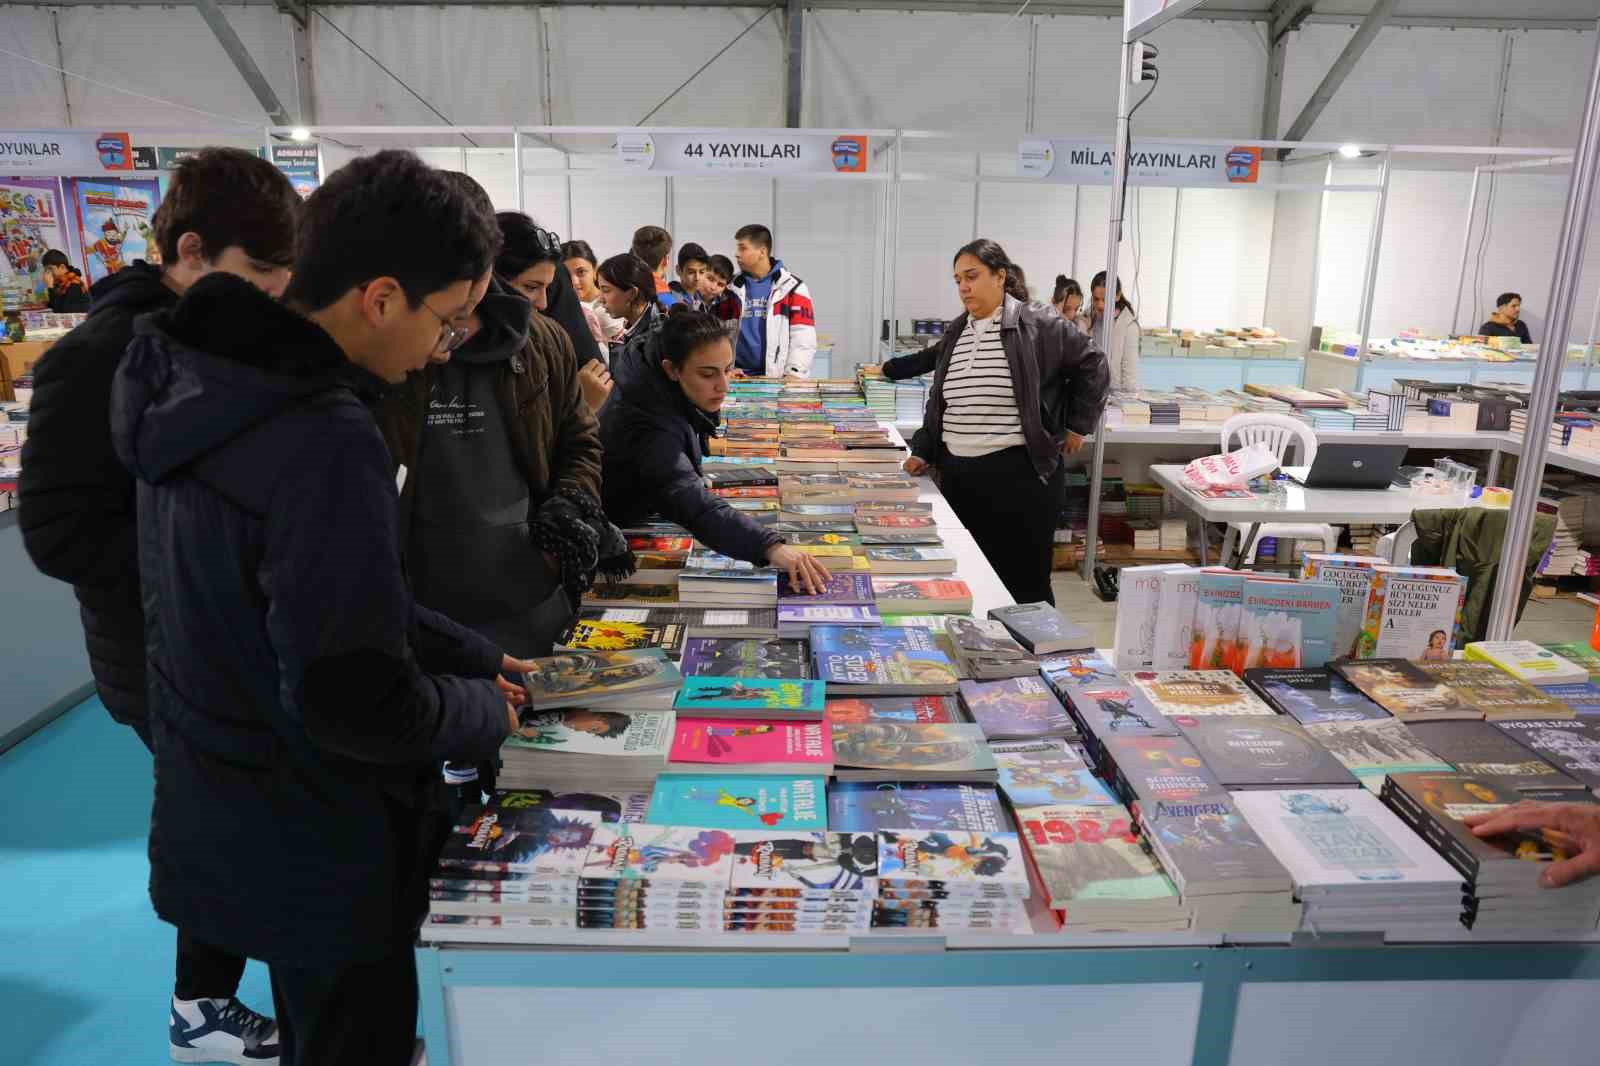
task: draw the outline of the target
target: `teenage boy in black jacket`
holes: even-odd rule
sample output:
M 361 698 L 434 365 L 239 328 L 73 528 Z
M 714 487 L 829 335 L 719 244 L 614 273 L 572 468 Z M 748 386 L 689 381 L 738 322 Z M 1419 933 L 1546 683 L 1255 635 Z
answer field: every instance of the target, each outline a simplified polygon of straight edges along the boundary
M 418 993 L 412 943 L 427 902 L 427 876 L 444 834 L 438 763 L 491 759 L 515 724 L 516 691 L 495 673 L 526 668 L 474 633 L 415 606 L 401 570 L 395 470 L 367 402 L 466 336 L 462 323 L 483 292 L 500 237 L 494 218 L 409 152 L 387 151 L 352 161 L 329 178 L 302 207 L 293 277 L 282 304 L 227 274 L 203 279 L 173 309 L 141 320 L 114 387 L 111 414 L 117 452 L 138 479 L 138 546 L 143 565 L 156 788 L 150 851 L 152 900 L 160 917 L 270 965 L 283 1065 L 348 1063 L 405 1066 L 412 1054 Z
M 109 415 L 112 380 L 132 337 L 136 316 L 173 307 L 183 292 L 213 271 L 238 275 L 274 297 L 287 285 L 300 199 L 282 173 L 255 154 L 232 148 L 206 148 L 180 164 L 152 224 L 164 267 L 138 261 L 93 285 L 89 318 L 55 345 L 40 361 L 23 459 L 20 523 L 26 549 L 42 573 L 74 584 L 98 695 L 113 719 L 132 727 L 149 748 L 146 705 L 145 636 L 135 538 L 135 481 L 113 453 Z M 277 1053 L 273 1021 L 247 1009 L 235 997 L 246 960 L 241 956 L 195 939 L 179 926 L 174 994 L 168 1023 L 174 1060 L 272 1063 Z

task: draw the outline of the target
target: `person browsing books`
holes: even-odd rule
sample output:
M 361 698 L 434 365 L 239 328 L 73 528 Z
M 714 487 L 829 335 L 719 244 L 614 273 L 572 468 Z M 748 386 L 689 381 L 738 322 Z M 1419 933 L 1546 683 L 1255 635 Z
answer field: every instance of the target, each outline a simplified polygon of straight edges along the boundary
M 604 492 L 607 512 L 624 527 L 657 513 L 683 526 L 713 551 L 760 566 L 768 565 L 787 571 L 792 583 L 815 592 L 832 576 L 812 555 L 782 542 L 780 535 L 736 510 L 709 490 L 701 473 L 707 438 L 717 430 L 733 367 L 733 349 L 723 323 L 707 313 L 677 308 L 659 332 L 637 336 L 613 366 L 618 392 L 601 412 L 601 435 L 604 446 Z
M 97 694 L 114 721 L 131 727 L 154 753 L 147 694 L 146 631 L 136 537 L 136 482 L 114 453 L 109 412 L 113 378 L 134 335 L 135 318 L 174 307 L 186 290 L 216 271 L 240 276 L 273 297 L 288 283 L 300 199 L 282 173 L 254 153 L 230 148 L 206 148 L 179 163 L 153 222 L 161 266 L 139 261 L 93 285 L 88 318 L 43 356 L 37 368 L 21 482 L 20 528 L 26 550 L 41 572 L 74 585 Z M 246 959 L 241 953 L 203 941 L 178 921 L 175 983 L 168 1027 L 173 1054 L 204 1054 L 219 1061 L 275 1062 L 278 1038 L 272 1020 L 255 1013 L 236 998 Z
M 1500 295 L 1496 302 L 1496 309 L 1480 328 L 1480 334 L 1487 337 L 1517 337 L 1523 345 L 1533 344 L 1528 325 L 1519 318 L 1523 300 L 1519 293 L 1508 292 Z
M 1083 302 L 1083 293 L 1081 287 L 1077 281 L 1064 275 L 1057 275 L 1052 300 L 1052 304 L 1062 316 L 1081 331 L 1088 333 L 1088 319 L 1082 314 Z
M 660 327 L 663 315 L 655 293 L 655 277 L 643 260 L 629 252 L 606 259 L 598 269 L 598 285 L 603 303 L 608 313 L 623 322 L 624 330 L 610 344 L 611 362 L 615 362 L 629 342 L 636 337 L 652 333 Z
M 670 291 L 680 297 L 691 309 L 705 310 L 700 286 L 701 279 L 708 269 L 710 257 L 702 246 L 690 241 L 680 247 L 677 258 L 677 279 L 669 283 Z
M 138 481 L 137 526 L 149 660 L 148 712 L 157 770 L 150 841 L 150 893 L 158 915 L 196 937 L 269 964 L 283 1066 L 341 1062 L 404 1066 L 412 1057 L 419 993 L 412 944 L 428 904 L 427 877 L 446 830 L 439 761 L 491 759 L 516 724 L 521 692 L 495 675 L 529 669 L 480 636 L 414 603 L 402 567 L 394 469 L 368 404 L 458 339 L 501 241 L 493 216 L 410 152 L 386 151 L 354 159 L 330 176 L 300 207 L 291 283 L 281 304 L 247 281 L 220 270 L 192 284 L 173 308 L 141 319 L 115 380 L 109 413 L 116 452 Z
M 592 335 L 600 347 L 602 353 L 608 360 L 610 342 L 621 335 L 627 324 L 606 312 L 598 286 L 598 261 L 591 246 L 584 240 L 573 240 L 562 244 L 562 254 L 574 291 Z
M 645 263 L 652 273 L 656 297 L 664 311 L 676 305 L 687 302 L 685 296 L 673 288 L 667 280 L 673 242 L 672 234 L 664 228 L 654 225 L 641 227 L 634 232 L 630 252 Z
M 1134 307 L 1124 298 L 1120 277 L 1117 282 L 1116 309 L 1112 324 L 1109 358 L 1110 386 L 1114 390 L 1137 391 L 1139 387 L 1139 357 L 1140 330 Z M 1087 332 L 1098 341 L 1106 308 L 1106 273 L 1102 271 L 1094 276 L 1091 282 L 1092 313 Z
M 1466 816 L 1464 823 L 1479 838 L 1512 833 L 1542 833 L 1554 843 L 1559 842 L 1570 857 L 1553 863 L 1540 873 L 1538 880 L 1542 888 L 1557 888 L 1600 875 L 1600 806 L 1582 803 L 1543 803 L 1524 801 L 1496 811 Z
M 1105 355 L 1052 308 L 1029 304 L 1017 273 L 1001 245 L 984 238 L 962 247 L 954 258 L 954 277 L 965 312 L 950 325 L 936 350 L 937 369 L 929 393 L 923 426 L 914 436 L 904 470 L 917 476 L 937 467 L 942 491 L 1017 603 L 1054 602 L 1049 580 L 1054 530 L 1064 490 L 1063 455 L 1077 451 L 1096 424 L 1107 394 L 1109 373 Z

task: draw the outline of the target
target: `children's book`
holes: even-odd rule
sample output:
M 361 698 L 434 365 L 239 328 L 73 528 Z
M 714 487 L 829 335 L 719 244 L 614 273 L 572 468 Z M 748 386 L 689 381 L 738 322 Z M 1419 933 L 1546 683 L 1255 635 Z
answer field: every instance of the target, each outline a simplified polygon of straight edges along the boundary
M 828 829 L 825 780 L 822 776 L 800 775 L 747 775 L 671 773 L 659 776 L 650 803 L 649 821 L 659 825 L 692 826 L 722 829 L 754 829 L 758 828 L 820 830 Z
M 829 773 L 832 768 L 831 726 L 824 722 L 777 722 L 752 719 L 708 719 L 681 716 L 676 721 L 673 742 L 668 754 L 669 764 L 681 768 L 688 766 L 714 767 L 726 773 Z
M 673 706 L 681 714 L 718 717 L 732 715 L 764 718 L 769 717 L 822 718 L 824 706 L 824 684 L 819 681 L 792 679 L 697 677 L 686 678 Z

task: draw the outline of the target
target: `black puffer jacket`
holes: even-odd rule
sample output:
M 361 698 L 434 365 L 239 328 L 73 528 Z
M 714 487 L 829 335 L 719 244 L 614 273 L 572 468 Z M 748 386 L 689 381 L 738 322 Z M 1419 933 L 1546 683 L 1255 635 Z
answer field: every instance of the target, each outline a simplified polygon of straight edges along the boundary
M 235 277 L 216 274 L 197 283 L 172 311 L 142 319 L 114 384 L 111 417 L 117 452 L 138 479 L 138 542 L 143 571 L 156 787 L 150 849 L 152 898 L 159 915 L 202 941 L 269 962 L 320 965 L 376 959 L 406 943 L 422 913 L 430 841 L 437 838 L 435 768 L 442 759 L 477 761 L 494 756 L 508 729 L 505 705 L 492 680 L 500 652 L 481 638 L 415 609 L 401 571 L 394 472 L 365 398 L 379 392 L 378 380 L 352 365 L 324 331 Z
M 693 407 L 680 388 L 660 369 L 661 353 L 659 331 L 645 331 L 635 337 L 611 366 L 616 389 L 600 413 L 604 463 L 602 482 L 606 512 L 614 522 L 627 528 L 656 512 L 690 530 L 696 538 L 718 552 L 762 566 L 769 548 L 782 539 L 709 492 L 700 469 L 706 439 L 716 431 L 720 418 Z
M 50 349 L 38 364 L 23 463 L 20 524 L 27 552 L 41 572 L 74 585 L 98 696 L 116 721 L 130 725 L 146 737 L 144 631 L 136 547 L 134 481 L 113 451 L 109 415 L 112 380 L 133 335 L 135 316 L 174 306 L 178 294 L 163 283 L 160 269 L 139 261 L 93 285 L 90 317 Z

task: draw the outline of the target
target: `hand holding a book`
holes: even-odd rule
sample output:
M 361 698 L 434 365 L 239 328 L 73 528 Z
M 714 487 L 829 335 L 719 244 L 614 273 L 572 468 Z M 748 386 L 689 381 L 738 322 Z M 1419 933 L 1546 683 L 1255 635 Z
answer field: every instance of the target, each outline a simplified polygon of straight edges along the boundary
M 808 593 L 817 593 L 825 589 L 832 575 L 815 556 L 793 545 L 777 544 L 770 549 L 767 557 L 768 565 L 787 571 L 791 586 L 804 589 Z
M 1488 837 L 1511 833 L 1539 833 L 1546 841 L 1570 853 L 1571 857 L 1552 864 L 1539 875 L 1541 887 L 1556 888 L 1600 874 L 1600 807 L 1592 804 L 1522 802 L 1492 813 L 1468 816 L 1464 821 L 1477 837 Z
M 520 675 L 537 669 L 536 663 L 529 660 L 519 660 L 505 654 L 502 660 L 500 671 L 502 676 L 497 676 L 495 680 L 507 704 L 509 732 L 513 733 L 520 727 L 519 708 L 527 702 L 525 691 L 521 686 L 506 679 L 505 675 Z

